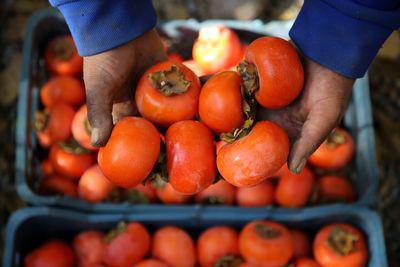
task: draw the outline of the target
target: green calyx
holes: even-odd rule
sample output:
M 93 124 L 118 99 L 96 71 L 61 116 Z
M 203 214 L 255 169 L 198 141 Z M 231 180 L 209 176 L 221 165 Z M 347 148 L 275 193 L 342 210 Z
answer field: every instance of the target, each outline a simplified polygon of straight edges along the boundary
M 281 234 L 279 230 L 263 224 L 259 223 L 254 225 L 254 232 L 259 236 L 265 239 L 268 239 L 277 237 Z
M 108 233 L 103 239 L 103 241 L 107 244 L 111 243 L 113 239 L 114 239 L 119 235 L 123 233 L 127 230 L 127 225 L 125 222 L 121 221 L 122 222 L 119 222 L 115 228 L 108 232 Z
M 72 138 L 67 141 L 61 142 L 59 142 L 60 147 L 65 151 L 70 153 L 79 155 L 80 154 L 87 154 L 91 153 L 91 151 L 81 146 L 75 139 Z
M 345 256 L 352 252 L 354 248 L 354 243 L 359 240 L 358 236 L 352 234 L 340 227 L 334 227 L 329 236 L 328 241 L 327 239 L 328 244 L 334 251 L 342 256 Z
M 239 265 L 243 263 L 243 259 L 240 257 L 236 255 L 228 255 L 221 257 L 214 265 L 214 267 L 238 267 Z
M 150 73 L 148 77 L 153 87 L 160 91 L 163 95 L 168 96 L 172 96 L 182 94 L 186 92 L 190 86 L 191 82 L 185 79 L 184 75 L 179 69 L 176 65 L 172 65 L 170 70 L 163 71 Z

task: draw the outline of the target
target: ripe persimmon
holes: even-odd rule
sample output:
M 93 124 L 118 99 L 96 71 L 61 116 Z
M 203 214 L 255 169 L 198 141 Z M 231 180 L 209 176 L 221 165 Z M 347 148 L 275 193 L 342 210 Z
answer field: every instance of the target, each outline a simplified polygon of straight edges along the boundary
M 258 184 L 272 175 L 286 162 L 289 152 L 289 140 L 285 131 L 275 123 L 268 121 L 258 121 L 249 134 L 233 142 L 222 147 L 217 155 L 217 166 L 220 173 L 225 180 L 234 185 L 239 187 L 244 186 L 250 186 Z
M 42 175 L 45 177 L 51 175 L 55 172 L 53 167 L 49 159 L 44 159 L 46 160 L 42 160 L 40 166 Z
M 235 199 L 236 189 L 235 187 L 222 179 L 216 183 L 211 185 L 205 189 L 201 191 L 195 195 L 195 199 L 196 203 L 209 204 L 215 204 L 232 205 Z
M 187 203 L 191 199 L 191 195 L 185 195 L 178 192 L 168 183 L 165 183 L 165 184 L 156 188 L 156 193 L 161 202 L 165 204 L 182 204 Z
M 329 169 L 337 169 L 343 167 L 350 162 L 354 154 L 355 150 L 355 145 L 352 136 L 346 131 L 337 127 L 319 147 L 308 159 L 309 163 L 317 167 Z
M 326 226 L 319 230 L 314 240 L 313 249 L 315 259 L 321 266 L 328 267 L 361 267 L 366 266 L 368 258 L 368 250 L 364 235 L 357 229 L 349 224 L 339 223 L 335 223 Z
M 168 168 L 169 182 L 176 191 L 185 194 L 195 194 L 208 187 L 215 179 L 216 175 L 214 138 L 211 132 L 203 123 L 197 121 L 188 120 L 175 123 L 169 127 L 166 133 L 166 147 Z
M 70 76 L 56 76 L 52 77 L 47 83 L 46 82 L 40 90 L 40 97 L 42 104 L 46 107 L 51 107 L 60 103 L 62 103 L 73 106 L 78 106 L 83 104 L 85 100 L 85 90 L 84 85 L 82 81 L 74 77 Z
M 203 86 L 200 94 L 199 103 L 199 114 L 202 122 L 217 134 L 230 132 L 236 128 L 238 128 L 244 123 L 244 116 L 242 108 L 242 98 L 240 89 L 241 79 L 237 73 L 233 71 L 226 71 L 217 74 L 210 78 Z
M 156 259 L 146 259 L 134 265 L 133 267 L 168 267 L 168 265 L 164 263 L 163 262 Z
M 56 240 L 52 240 L 45 243 L 28 254 L 24 259 L 24 267 L 74 267 L 74 255 L 72 249 L 64 241 Z
M 119 186 L 125 188 L 130 188 L 134 187 L 143 181 L 150 173 L 158 157 L 160 150 L 160 135 L 155 126 L 145 119 L 138 117 L 125 117 L 116 124 L 113 129 L 110 137 L 106 145 L 100 148 L 98 156 L 98 164 L 103 173 L 110 181 Z
M 153 257 L 161 260 L 171 267 L 194 267 L 196 263 L 196 258 L 195 245 L 192 239 L 188 233 L 182 229 L 174 226 L 166 226 L 157 230 L 153 235 L 152 254 Z
M 315 260 L 308 258 L 299 258 L 295 260 L 294 267 L 321 267 Z
M 86 170 L 81 177 L 78 184 L 78 191 L 79 197 L 85 200 L 93 203 L 97 203 L 102 201 L 106 199 L 113 190 L 116 189 L 115 185 L 104 176 L 97 164 L 96 164 Z
M 187 61 L 183 61 L 182 64 L 189 68 L 191 70 L 199 77 L 203 76 L 208 74 L 208 72 L 204 69 L 194 60 L 185 60 Z
M 200 82 L 196 74 L 184 65 L 180 63 L 168 61 L 164 61 L 155 65 L 146 71 L 140 79 L 136 88 L 135 99 L 138 110 L 143 117 L 160 126 L 167 127 L 174 123 L 183 120 L 193 119 L 198 113 L 198 101 L 201 87 Z
M 262 37 L 252 42 L 246 49 L 245 60 L 238 65 L 238 72 L 242 77 L 246 91 L 250 93 L 255 92 L 255 98 L 259 104 L 266 108 L 273 109 L 281 108 L 291 103 L 299 94 L 303 88 L 304 80 L 304 71 L 298 54 L 294 46 L 287 41 L 277 37 Z
M 259 207 L 266 206 L 274 204 L 275 198 L 275 186 L 272 182 L 267 180 L 260 183 L 254 186 L 246 187 L 238 187 L 236 195 L 236 201 L 239 206 L 248 207 Z
M 355 201 L 355 191 L 352 185 L 349 180 L 343 177 L 331 175 L 323 176 L 318 179 L 317 182 L 318 201 L 323 203 L 346 202 L 350 203 Z
M 78 195 L 77 183 L 69 178 L 56 174 L 52 174 L 54 175 L 47 176 L 42 179 L 39 186 L 39 192 L 43 194 L 54 194 L 54 193 L 67 196 L 73 197 L 77 197 Z
M 82 146 L 87 149 L 96 151 L 99 149 L 91 145 L 91 133 L 92 129 L 87 116 L 87 107 L 88 106 L 84 105 L 80 107 L 80 108 L 76 113 L 73 119 L 71 128 L 72 130 L 72 134 L 75 140 Z
M 181 63 L 185 60 L 184 59 L 180 54 L 176 53 L 170 53 L 167 55 L 169 60 L 173 62 L 176 62 Z
M 78 266 L 86 266 L 98 264 L 102 264 L 102 258 L 106 245 L 107 244 L 103 241 L 104 235 L 102 232 L 91 230 L 85 231 L 80 233 L 74 237 L 72 244 L 73 249 L 75 253 Z
M 156 190 L 151 186 L 151 182 L 148 182 L 144 185 L 141 183 L 134 187 L 130 189 L 127 189 L 125 193 L 127 200 L 129 203 L 142 204 L 147 204 L 156 202 L 157 200 Z
M 290 231 L 291 233 L 293 244 L 293 257 L 296 258 L 300 258 L 309 256 L 311 251 L 311 244 L 309 236 L 304 232 L 299 230 L 295 230 L 291 229 Z

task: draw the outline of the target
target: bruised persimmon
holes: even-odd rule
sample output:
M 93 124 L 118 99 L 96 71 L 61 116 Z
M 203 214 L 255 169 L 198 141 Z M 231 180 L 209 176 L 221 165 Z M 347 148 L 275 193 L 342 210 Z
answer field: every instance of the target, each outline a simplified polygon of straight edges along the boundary
M 311 250 L 311 246 L 310 239 L 308 235 L 302 231 L 298 230 L 290 230 L 291 236 L 292 236 L 293 246 L 293 257 L 296 258 L 306 257 L 310 255 Z
M 76 179 L 80 178 L 86 170 L 94 164 L 95 160 L 94 156 L 92 154 L 81 147 L 73 140 L 69 140 L 71 141 L 53 144 L 50 150 L 49 155 L 50 160 L 53 167 L 57 173 Z
M 206 204 L 215 204 L 232 205 L 235 199 L 236 188 L 232 185 L 222 179 L 216 183 L 211 185 L 202 191 L 201 191 L 195 195 L 195 200 L 197 203 Z
M 43 194 L 54 194 L 54 193 L 72 197 L 76 197 L 78 194 L 77 183 L 69 178 L 56 174 L 52 174 L 54 175 L 47 176 L 41 180 L 39 187 L 39 192 Z
M 48 147 L 52 144 L 59 142 L 68 140 L 71 136 L 71 126 L 75 113 L 74 107 L 64 104 L 60 103 L 42 112 L 40 111 L 36 112 L 33 126 L 38 136 L 40 142 L 44 147 Z
M 188 202 L 191 198 L 191 196 L 182 194 L 176 191 L 169 183 L 165 183 L 165 184 L 156 188 L 156 193 L 161 202 L 165 204 L 183 204 Z
M 232 30 L 222 25 L 214 25 L 200 29 L 198 37 L 193 46 L 192 54 L 195 61 L 209 73 L 214 73 L 228 68 L 234 65 L 241 58 L 241 43 L 236 33 Z
M 151 253 L 153 257 L 161 260 L 171 267 L 194 267 L 196 263 L 196 258 L 195 245 L 192 239 L 188 233 L 182 229 L 174 226 L 166 226 L 159 229 L 154 233 L 153 238 L 152 251 Z
M 72 134 L 75 140 L 83 147 L 87 149 L 95 151 L 99 149 L 91 145 L 91 133 L 92 129 L 87 116 L 87 107 L 88 106 L 84 105 L 80 107 L 80 108 L 76 113 L 73 119 L 71 128 L 72 130 Z
M 47 68 L 53 73 L 59 75 L 78 75 L 82 73 L 83 69 L 83 59 L 78 53 L 74 41 L 70 35 L 66 35 L 57 37 L 50 41 L 45 50 L 45 54 L 44 55 Z
M 116 189 L 115 185 L 107 179 L 101 171 L 98 165 L 95 164 L 84 172 L 79 181 L 78 187 L 78 191 L 79 197 L 85 200 L 93 203 L 97 203 L 102 201 L 106 199 L 113 190 Z
M 237 256 L 239 255 L 238 242 L 238 234 L 236 230 L 230 227 L 224 226 L 216 226 L 209 228 L 200 234 L 197 243 L 197 253 L 199 262 L 201 267 L 226 266 L 235 266 L 234 263 L 239 260 Z
M 215 156 L 215 148 L 213 136 L 211 132 L 203 123 L 197 121 L 187 120 L 174 123 L 169 127 L 166 133 L 166 148 L 168 168 L 169 182 L 176 191 L 185 194 L 195 194 L 212 184 L 216 177 Z
M 168 267 L 168 265 L 164 263 L 163 262 L 156 259 L 146 259 L 134 265 L 133 267 Z
M 48 82 L 44 84 L 40 91 L 40 97 L 42 104 L 46 107 L 51 107 L 58 104 L 62 103 L 67 104 L 73 106 L 78 106 L 83 104 L 85 100 L 85 90 L 84 85 L 82 81 L 74 77 L 70 76 L 56 76 L 51 78 Z
M 295 260 L 294 267 L 321 267 L 315 260 L 308 258 L 299 258 Z
M 337 127 L 336 129 L 332 131 L 328 137 L 312 155 L 308 159 L 309 163 L 317 167 L 329 169 L 337 169 L 343 167 L 350 162 L 353 157 L 355 149 L 355 145 L 352 136 L 346 131 Z
M 24 267 L 74 267 L 74 255 L 72 249 L 64 241 L 56 240 L 52 240 L 45 243 L 28 254 L 24 259 Z
M 241 79 L 237 73 L 233 71 L 228 71 L 219 73 L 210 78 L 204 85 L 201 91 L 199 101 L 199 114 L 202 122 L 218 135 L 225 132 L 230 132 L 236 128 L 240 127 L 244 121 L 244 115 L 242 109 L 242 98 L 240 89 Z
M 254 186 L 246 187 L 238 187 L 236 194 L 236 201 L 239 206 L 248 207 L 259 207 L 266 206 L 274 204 L 275 196 L 275 186 L 272 182 L 267 180 L 260 183 Z
M 234 185 L 239 187 L 256 185 L 272 175 L 286 162 L 289 152 L 289 140 L 285 131 L 275 123 L 268 121 L 258 121 L 249 134 L 233 142 L 222 147 L 217 155 L 217 166 L 220 173 L 225 180 Z
M 322 267 L 365 267 L 368 259 L 368 250 L 364 235 L 357 229 L 349 224 L 339 223 L 334 223 L 329 225 L 328 225 L 319 230 L 314 240 L 313 249 L 315 259 Z
M 99 150 L 98 159 L 99 166 L 103 173 L 110 181 L 119 186 L 125 188 L 130 188 L 134 187 L 143 181 L 150 173 L 158 157 L 160 150 L 160 135 L 155 126 L 145 119 L 137 117 L 125 117 L 116 124 L 113 129 L 110 137 L 106 145 Z
M 88 266 L 102 263 L 102 258 L 106 245 L 107 244 L 103 241 L 104 235 L 103 233 L 98 231 L 91 230 L 89 231 L 85 231 L 80 233 L 73 238 L 72 246 L 75 253 L 78 266 Z
M 151 241 L 150 235 L 146 228 L 140 223 L 134 222 L 128 223 L 130 224 L 119 223 L 116 228 L 111 231 L 104 239 L 107 244 L 103 254 L 103 262 L 109 267 L 131 267 L 143 259 L 150 249 Z
M 315 181 L 315 176 L 309 168 L 305 167 L 299 174 L 296 174 L 289 172 L 286 173 L 280 177 L 275 193 L 275 197 L 276 201 L 280 206 L 290 208 L 298 208 L 306 205 L 312 193 Z
M 280 224 L 272 221 L 262 220 L 264 221 L 254 221 L 247 224 L 242 230 L 239 237 L 239 249 L 241 254 L 247 263 L 255 266 L 266 267 L 279 267 L 283 266 L 289 262 L 293 255 L 293 247 L 291 234 L 287 228 Z
M 250 93 L 255 93 L 255 98 L 259 104 L 266 108 L 273 109 L 281 108 L 288 105 L 298 96 L 302 89 L 304 82 L 304 71 L 298 54 L 294 46 L 287 41 L 277 37 L 262 37 L 252 42 L 246 49 L 245 60 L 238 65 L 238 72 L 242 77 L 246 91 Z
M 330 175 L 320 177 L 317 181 L 317 189 L 318 201 L 323 203 L 346 202 L 350 203 L 355 201 L 355 191 L 352 185 L 349 180 L 343 177 Z
M 160 126 L 167 127 L 174 123 L 183 120 L 193 119 L 198 114 L 198 100 L 200 92 L 200 82 L 195 73 L 181 63 L 169 61 L 165 61 L 155 65 L 146 71 L 140 79 L 136 88 L 135 99 L 138 110 L 143 117 Z

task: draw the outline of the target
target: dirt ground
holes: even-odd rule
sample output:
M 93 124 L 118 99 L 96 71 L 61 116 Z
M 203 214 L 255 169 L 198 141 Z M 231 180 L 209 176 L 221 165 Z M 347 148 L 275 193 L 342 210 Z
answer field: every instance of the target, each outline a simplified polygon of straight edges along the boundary
M 388 254 L 393 266 L 400 266 L 400 142 L 400 39 L 397 32 L 391 38 L 380 53 L 380 57 L 375 60 L 370 70 L 371 92 L 377 152 L 381 182 L 379 194 L 379 202 L 376 208 L 381 215 L 384 224 Z M 19 73 L 21 67 L 23 35 L 26 21 L 34 11 L 48 7 L 48 2 L 43 0 L 20 0 L 12 2 L 7 6 L 5 1 L 0 1 L 0 136 L 0 259 L 2 254 L 1 246 L 3 239 L 5 222 L 12 211 L 25 205 L 17 195 L 14 188 L 14 143 L 17 98 L 18 98 Z M 219 18 L 251 19 L 258 18 L 267 20 L 272 19 L 289 19 L 295 17 L 301 5 L 301 0 L 294 1 L 240 0 L 225 1 L 209 0 L 199 0 L 185 1 L 173 0 L 163 1 L 154 1 L 161 19 L 186 18 L 193 17 L 198 19 Z

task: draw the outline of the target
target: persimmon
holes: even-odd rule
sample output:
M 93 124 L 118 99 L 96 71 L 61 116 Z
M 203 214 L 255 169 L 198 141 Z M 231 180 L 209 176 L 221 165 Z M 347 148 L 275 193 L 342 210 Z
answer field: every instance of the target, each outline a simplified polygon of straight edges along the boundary
M 238 242 L 238 234 L 236 230 L 230 227 L 224 226 L 215 226 L 210 228 L 209 228 L 200 234 L 197 243 L 197 253 L 199 262 L 201 267 L 226 266 L 234 266 L 233 263 L 239 260 L 234 257 L 239 255 Z M 223 261 L 225 265 L 221 265 Z M 232 263 L 232 265 L 228 265 L 228 263 Z
M 303 88 L 304 80 L 304 71 L 298 53 L 292 44 L 285 40 L 277 37 L 261 37 L 252 42 L 246 49 L 245 60 L 238 65 L 238 71 L 244 81 L 243 85 L 247 92 L 252 93 L 254 92 L 257 102 L 265 108 L 274 109 L 278 109 L 288 105 L 297 97 Z
M 71 128 L 74 139 L 83 147 L 90 150 L 96 151 L 99 149 L 91 145 L 91 133 L 92 129 L 87 116 L 87 106 L 83 104 L 76 113 L 73 119 Z
M 58 240 L 52 240 L 45 243 L 28 254 L 24 259 L 24 267 L 70 267 L 74 266 L 74 255 L 72 250 L 65 242 Z
M 350 203 L 355 201 L 355 191 L 352 185 L 349 180 L 343 177 L 331 175 L 327 175 L 329 176 L 324 176 L 320 177 L 317 181 L 317 190 L 318 198 L 319 202 L 326 203 L 342 202 L 346 202 Z
M 275 222 L 264 220 L 262 221 L 254 221 L 247 224 L 242 230 L 239 237 L 239 249 L 245 261 L 252 265 L 263 267 L 279 267 L 283 266 L 289 262 L 293 255 L 293 247 L 291 234 L 285 226 Z
M 102 232 L 91 230 L 89 231 L 85 231 L 80 233 L 74 237 L 72 244 L 73 249 L 75 253 L 77 260 L 79 266 L 87 266 L 97 264 L 102 264 L 102 257 L 105 250 L 106 244 L 103 240 L 104 236 Z
M 311 156 L 308 158 L 309 163 L 317 167 L 329 169 L 337 169 L 343 167 L 350 162 L 353 157 L 355 150 L 355 145 L 352 136 L 346 131 L 337 127 Z
M 208 72 L 201 67 L 195 60 L 185 60 L 187 61 L 183 61 L 182 64 L 189 68 L 191 70 L 199 77 L 203 76 L 208 74 Z
M 294 262 L 294 267 L 321 267 L 315 260 L 308 258 L 300 258 L 296 259 L 295 264 Z
M 82 73 L 83 69 L 83 58 L 79 56 L 74 41 L 70 35 L 66 35 L 57 37 L 50 41 L 46 47 L 44 56 L 47 68 L 53 73 L 59 75 L 78 75 Z
M 191 199 L 191 195 L 185 195 L 178 192 L 168 183 L 165 184 L 165 185 L 157 187 L 156 189 L 156 193 L 161 202 L 165 204 L 182 204 L 187 203 Z
M 48 147 L 52 144 L 59 142 L 68 140 L 71 136 L 71 126 L 75 113 L 74 108 L 68 105 L 60 103 L 61 104 L 56 105 L 51 108 L 47 109 L 43 112 L 38 111 L 35 115 L 34 128 L 38 136 L 40 142 L 44 147 Z
M 313 250 L 316 261 L 323 267 L 361 267 L 366 266 L 368 258 L 368 250 L 364 235 L 357 229 L 349 224 L 339 223 L 335 223 L 326 226 L 319 230 L 314 240 Z
M 160 126 L 167 127 L 174 123 L 183 120 L 193 119 L 198 113 L 198 101 L 201 87 L 200 82 L 196 74 L 184 65 L 180 63 L 168 61 L 164 61 L 155 65 L 146 71 L 140 79 L 136 88 L 135 99 L 138 110 L 143 117 Z
M 215 148 L 213 136 L 211 132 L 203 123 L 197 121 L 187 120 L 175 123 L 169 127 L 166 133 L 166 148 L 169 178 L 169 182 L 174 189 L 179 192 L 185 194 L 195 194 L 208 187 L 214 181 L 216 176 L 215 155 Z
M 298 230 L 293 230 L 293 228 L 290 232 L 292 237 L 293 245 L 293 257 L 295 258 L 299 258 L 306 257 L 310 255 L 311 247 L 310 239 L 308 235 L 302 231 Z
M 237 73 L 233 71 L 225 71 L 212 76 L 204 85 L 201 91 L 199 101 L 199 114 L 202 122 L 218 135 L 225 132 L 230 132 L 236 128 L 238 128 L 244 123 L 244 115 L 242 109 L 242 98 L 240 89 L 241 79 Z
M 174 226 L 166 226 L 157 230 L 153 235 L 152 254 L 153 257 L 161 260 L 169 266 L 174 267 L 194 267 L 196 263 L 196 255 L 194 242 L 188 233 L 182 229 Z
M 160 150 L 160 135 L 155 126 L 145 119 L 137 117 L 125 117 L 116 124 L 113 129 L 110 137 L 105 147 L 100 148 L 98 156 L 98 164 L 103 173 L 110 181 L 119 186 L 125 188 L 130 188 L 134 187 L 143 181 L 150 173 L 158 157 Z
M 272 175 L 286 162 L 289 152 L 289 140 L 285 131 L 275 123 L 268 121 L 258 121 L 249 134 L 233 142 L 222 147 L 217 155 L 217 166 L 220 173 L 225 180 L 234 185 L 239 187 L 256 185 Z
M 54 174 L 55 171 L 54 170 L 53 165 L 52 167 L 50 160 L 48 159 L 44 159 L 46 160 L 42 160 L 40 165 L 41 171 L 41 172 L 45 177 L 50 175 Z
M 216 154 L 218 154 L 219 150 L 224 146 L 229 143 L 225 142 L 227 141 L 219 140 L 221 141 L 216 142 Z
M 49 157 L 52 165 L 56 172 L 63 175 L 76 179 L 79 179 L 87 169 L 93 165 L 95 160 L 93 155 L 78 145 L 74 140 L 71 140 L 67 142 L 57 143 L 52 145 L 50 150 Z
M 85 200 L 93 203 L 97 203 L 102 201 L 106 199 L 112 191 L 116 189 L 115 185 L 107 179 L 101 171 L 98 165 L 95 164 L 84 172 L 79 181 L 78 187 L 78 191 L 79 197 Z
M 127 201 L 130 203 L 141 204 L 147 204 L 156 202 L 157 200 L 156 190 L 151 186 L 151 182 L 147 182 L 145 185 L 141 184 L 141 183 L 134 187 L 130 189 L 126 190 L 125 194 L 126 194 Z
M 180 54 L 176 53 L 169 53 L 168 55 L 168 59 L 173 62 L 176 62 L 181 63 L 185 60 L 184 59 Z
M 236 33 L 232 30 L 222 25 L 212 25 L 214 26 L 205 27 L 200 29 L 198 37 L 193 46 L 192 55 L 194 60 L 209 73 L 214 73 L 228 68 L 234 65 L 241 58 L 241 43 Z
M 78 194 L 77 183 L 69 178 L 56 174 L 52 174 L 54 175 L 47 176 L 41 180 L 39 187 L 39 192 L 43 194 L 54 194 L 54 193 L 72 197 L 74 197 L 78 196 Z
M 40 90 L 40 97 L 42 104 L 46 107 L 51 107 L 60 103 L 67 104 L 73 106 L 78 106 L 83 104 L 85 100 L 85 90 L 84 85 L 82 81 L 74 77 L 70 76 L 56 76 L 51 78 L 48 82 L 46 82 Z
M 274 204 L 275 196 L 275 185 L 270 181 L 264 181 L 254 186 L 246 187 L 238 187 L 236 195 L 236 201 L 239 206 L 248 207 L 259 207 L 266 206 Z
M 103 254 L 103 262 L 109 267 L 131 267 L 136 263 L 140 262 L 148 252 L 150 250 L 151 240 L 150 234 L 142 224 L 135 222 L 128 223 L 130 224 L 119 223 L 116 229 L 112 230 L 106 237 L 106 242 L 107 244 Z
M 168 267 L 168 265 L 156 259 L 146 259 L 134 265 L 133 267 Z
M 288 172 L 280 177 L 275 193 L 275 198 L 277 203 L 281 206 L 289 208 L 298 208 L 306 205 L 312 193 L 315 181 L 315 176 L 309 168 L 305 167 L 299 174 L 295 174 Z
M 219 180 L 219 181 L 214 184 L 211 185 L 205 189 L 201 191 L 195 195 L 195 199 L 196 203 L 209 204 L 215 204 L 232 205 L 235 199 L 236 189 L 236 188 L 227 182 L 222 179 Z

